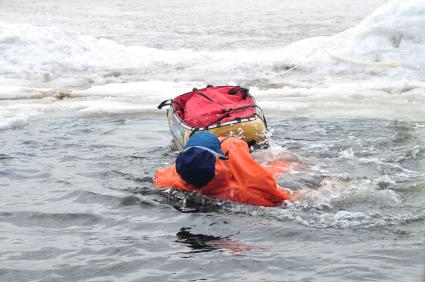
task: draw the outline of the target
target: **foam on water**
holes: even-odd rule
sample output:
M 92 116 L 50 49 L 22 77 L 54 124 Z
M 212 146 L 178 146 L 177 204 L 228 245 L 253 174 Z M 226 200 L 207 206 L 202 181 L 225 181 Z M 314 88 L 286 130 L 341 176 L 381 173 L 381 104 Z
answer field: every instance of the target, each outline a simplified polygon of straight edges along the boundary
M 357 181 L 341 184 L 341 180 L 332 180 L 331 186 L 322 187 L 317 190 L 310 190 L 304 193 L 300 200 L 296 202 L 288 202 L 285 208 L 258 208 L 254 210 L 239 206 L 231 206 L 231 211 L 247 213 L 251 215 L 267 217 L 282 221 L 292 221 L 306 226 L 324 228 L 366 228 L 387 227 L 395 225 L 400 225 L 413 220 L 423 220 L 425 215 L 406 210 L 398 210 L 397 207 L 401 205 L 402 201 L 400 196 L 393 191 L 387 190 L 380 190 L 374 181 Z
M 332 179 L 323 179 L 317 190 L 307 190 L 303 193 L 302 193 L 298 204 L 304 207 L 315 208 L 334 208 L 340 206 L 345 206 L 357 203 L 372 203 L 380 205 L 393 206 L 401 203 L 401 198 L 394 191 L 388 190 L 381 190 L 380 185 L 381 181 L 367 180 L 358 180 Z
M 291 202 L 286 203 L 285 207 L 267 208 L 259 207 L 254 209 L 251 207 L 236 205 L 231 205 L 227 207 L 231 212 L 244 213 L 254 216 L 260 216 L 281 221 L 288 221 L 295 222 L 302 225 L 320 228 L 335 228 L 339 229 L 354 228 L 366 228 L 387 227 L 397 225 L 401 225 L 410 221 L 424 219 L 424 215 L 405 210 L 398 211 L 397 208 L 401 203 L 400 197 L 392 191 L 379 191 L 368 183 L 356 183 L 349 190 L 342 192 L 338 191 L 339 188 L 333 188 L 332 196 L 326 195 L 326 192 L 320 190 L 306 192 L 301 200 L 293 203 Z M 360 211 L 356 205 L 363 207 Z
M 233 213 L 242 213 L 257 217 L 273 218 L 274 220 L 295 222 L 302 225 L 321 228 L 363 228 L 386 227 L 403 224 L 410 221 L 424 219 L 424 214 L 418 213 L 404 209 L 398 210 L 402 203 L 400 195 L 390 190 L 381 190 L 378 181 L 362 180 L 348 181 L 340 179 L 332 179 L 317 190 L 306 190 L 297 202 L 287 202 L 281 207 L 255 207 L 220 201 L 203 197 L 196 193 L 188 193 L 172 189 L 162 191 L 177 209 L 186 211 L 195 210 L 211 210 L 222 208 Z
M 298 191 L 294 190 L 295 195 L 299 195 L 295 202 L 288 202 L 286 209 L 279 209 L 265 210 L 260 213 L 264 216 L 284 220 L 294 221 L 307 226 L 322 227 L 348 228 L 359 227 L 366 228 L 401 224 L 418 216 L 411 212 L 394 213 L 394 209 L 400 206 L 403 201 L 401 196 L 395 190 L 387 189 L 393 181 L 390 176 L 381 176 L 376 179 L 352 179 L 347 176 L 329 172 L 318 160 L 298 156 L 286 148 L 272 143 L 268 149 L 254 152 L 253 157 L 259 162 L 265 164 L 270 161 L 281 160 L 297 164 L 285 174 L 276 178 L 280 184 L 286 187 L 296 186 L 300 187 Z M 356 156 L 352 148 L 339 152 L 337 159 L 343 158 L 354 162 L 354 167 L 358 163 L 364 161 Z M 325 152 L 333 149 L 324 148 Z M 379 163 L 378 159 L 373 163 Z M 298 183 L 292 184 L 294 180 Z

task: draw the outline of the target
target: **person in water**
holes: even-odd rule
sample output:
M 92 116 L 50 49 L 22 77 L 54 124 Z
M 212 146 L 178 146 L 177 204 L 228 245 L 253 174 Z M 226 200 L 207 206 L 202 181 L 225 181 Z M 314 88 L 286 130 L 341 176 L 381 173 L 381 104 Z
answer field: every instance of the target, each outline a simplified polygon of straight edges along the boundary
M 291 200 L 291 194 L 278 186 L 273 176 L 276 171 L 272 168 L 263 167 L 254 160 L 250 154 L 248 146 L 245 141 L 232 137 L 226 138 L 220 142 L 216 136 L 206 131 L 194 133 L 188 141 L 183 151 L 179 153 L 174 166 L 158 169 L 154 178 L 154 183 L 157 188 L 172 188 L 184 190 L 190 192 L 196 191 L 206 196 L 213 198 L 247 204 L 263 206 L 276 206 L 287 200 Z

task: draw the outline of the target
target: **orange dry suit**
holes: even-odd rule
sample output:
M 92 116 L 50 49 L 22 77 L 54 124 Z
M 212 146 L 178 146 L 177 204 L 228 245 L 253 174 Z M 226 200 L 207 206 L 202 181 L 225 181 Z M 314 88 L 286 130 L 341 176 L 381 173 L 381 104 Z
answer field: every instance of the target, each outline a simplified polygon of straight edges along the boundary
M 198 188 L 189 184 L 183 180 L 177 172 L 175 166 L 158 169 L 155 176 L 154 181 L 155 186 L 159 188 L 175 188 L 191 192 L 196 191 L 206 196 L 223 200 L 227 200 L 247 204 L 265 206 L 278 206 L 282 201 L 290 199 L 290 195 L 278 186 L 273 176 L 273 174 L 256 162 L 251 156 L 246 142 L 236 138 L 231 137 L 224 141 L 221 146 L 222 151 L 229 156 L 228 160 L 223 160 L 216 157 L 215 172 L 215 177 L 209 181 L 206 185 Z

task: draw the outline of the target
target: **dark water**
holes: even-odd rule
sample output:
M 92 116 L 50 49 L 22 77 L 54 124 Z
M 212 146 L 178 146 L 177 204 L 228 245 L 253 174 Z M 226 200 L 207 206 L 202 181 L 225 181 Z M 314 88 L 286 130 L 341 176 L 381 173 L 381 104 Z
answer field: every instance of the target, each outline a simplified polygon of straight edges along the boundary
M 21 129 L 0 131 L 0 281 L 354 281 L 424 281 L 424 248 L 423 244 L 425 191 L 424 123 L 378 120 L 339 120 L 335 121 L 297 118 L 282 120 L 272 117 L 273 139 L 271 149 L 253 154 L 261 162 L 281 158 L 298 161 L 303 165 L 278 182 L 293 189 L 310 188 L 314 190 L 297 203 L 275 208 L 254 207 L 221 202 L 173 191 L 160 191 L 153 188 L 152 177 L 156 168 L 173 163 L 176 153 L 171 150 L 171 138 L 164 118 L 152 116 L 114 116 L 108 117 L 41 120 Z

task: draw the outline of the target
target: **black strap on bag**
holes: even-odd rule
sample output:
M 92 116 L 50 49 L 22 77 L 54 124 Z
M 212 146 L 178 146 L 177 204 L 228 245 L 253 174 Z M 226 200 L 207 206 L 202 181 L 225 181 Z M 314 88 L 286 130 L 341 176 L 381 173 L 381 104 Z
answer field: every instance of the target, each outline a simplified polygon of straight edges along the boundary
M 211 102 L 219 105 L 224 106 L 222 103 L 215 101 L 205 94 L 201 92 L 200 92 L 196 93 L 196 94 L 201 96 Z
M 243 93 L 242 96 L 243 100 L 244 100 L 250 95 L 249 93 L 249 89 L 245 88 L 241 88 L 243 87 L 239 88 L 241 89 Z
M 257 106 L 251 105 L 247 105 L 245 106 L 241 106 L 241 107 L 225 109 L 216 114 L 221 114 L 221 116 L 206 126 L 207 128 L 215 124 L 220 124 L 221 120 L 230 116 L 232 112 L 249 108 L 255 107 Z M 240 119 L 239 117 L 235 119 L 238 120 L 240 123 L 241 117 Z
M 156 107 L 159 109 L 161 109 L 165 106 L 171 106 L 172 104 L 173 99 L 172 101 L 172 99 L 168 99 L 168 100 L 163 101 Z
M 246 99 L 249 95 L 249 89 L 237 86 L 228 91 L 228 94 L 231 95 L 235 95 L 239 93 L 240 92 L 242 92 L 242 99 L 245 100 L 246 100 Z
M 228 92 L 229 95 L 236 95 L 238 92 L 238 87 L 235 87 L 230 90 Z

